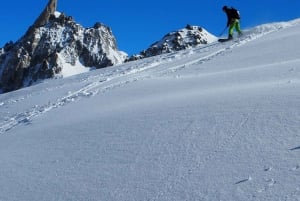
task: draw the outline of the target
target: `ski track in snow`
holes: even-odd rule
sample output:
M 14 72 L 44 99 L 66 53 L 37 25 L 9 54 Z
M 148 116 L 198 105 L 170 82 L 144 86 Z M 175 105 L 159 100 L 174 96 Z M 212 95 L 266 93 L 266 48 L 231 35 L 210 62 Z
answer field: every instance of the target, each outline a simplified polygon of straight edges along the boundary
M 154 75 L 159 76 L 163 76 L 180 71 L 190 66 L 202 64 L 213 59 L 218 56 L 228 53 L 234 48 L 245 44 L 272 32 L 277 31 L 283 28 L 282 25 L 275 28 L 257 28 L 253 33 L 246 31 L 243 37 L 224 43 L 214 43 L 189 50 L 171 53 L 150 58 L 145 58 L 141 64 L 139 60 L 121 65 L 121 69 L 117 69 L 113 71 L 108 70 L 115 67 L 108 68 L 103 71 L 108 73 L 106 73 L 95 76 L 91 76 L 81 80 L 82 83 L 89 82 L 84 87 L 80 88 L 76 91 L 71 92 L 55 101 L 50 101 L 42 105 L 36 105 L 26 111 L 21 112 L 10 116 L 4 117 L 4 121 L 0 122 L 0 135 L 12 129 L 20 124 L 30 124 L 33 119 L 47 112 L 78 100 L 81 98 L 91 97 L 100 93 L 104 93 L 117 87 L 121 87 L 129 83 L 145 79 L 150 78 Z M 22 101 L 32 96 L 28 94 L 22 97 L 7 100 L 6 102 L 0 102 L 0 107 L 11 106 Z M 189 62 L 185 62 L 182 58 L 186 56 L 194 56 L 194 59 L 189 59 Z M 196 56 L 201 53 L 205 55 L 200 57 Z M 175 61 L 178 65 L 171 65 Z M 237 134 L 237 130 L 232 137 Z M 42 91 L 41 93 L 46 93 L 46 91 Z M 178 60 L 182 60 L 181 64 Z M 241 124 L 245 124 L 247 120 Z M 208 159 L 212 157 L 208 155 Z

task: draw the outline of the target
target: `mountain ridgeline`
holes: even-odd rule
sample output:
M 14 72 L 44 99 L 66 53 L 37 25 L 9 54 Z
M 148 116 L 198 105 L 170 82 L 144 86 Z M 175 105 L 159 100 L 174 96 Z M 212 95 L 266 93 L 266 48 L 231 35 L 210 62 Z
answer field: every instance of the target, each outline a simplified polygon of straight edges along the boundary
M 70 68 L 75 67 L 78 63 L 85 67 L 102 68 L 126 62 L 162 54 L 185 49 L 202 44 L 206 44 L 215 40 L 214 36 L 209 33 L 200 27 L 189 25 L 185 28 L 178 31 L 169 33 L 161 40 L 155 43 L 145 50 L 140 52 L 140 54 L 129 57 L 125 52 L 118 50 L 116 40 L 110 28 L 104 24 L 97 22 L 92 28 L 86 28 L 75 22 L 73 18 L 62 13 L 56 12 L 57 0 L 49 0 L 48 4 L 34 23 L 27 31 L 22 38 L 15 42 L 9 42 L 2 48 L 0 48 L 0 92 L 4 93 L 25 87 L 44 79 L 58 77 L 63 77 L 62 72 L 64 68 Z

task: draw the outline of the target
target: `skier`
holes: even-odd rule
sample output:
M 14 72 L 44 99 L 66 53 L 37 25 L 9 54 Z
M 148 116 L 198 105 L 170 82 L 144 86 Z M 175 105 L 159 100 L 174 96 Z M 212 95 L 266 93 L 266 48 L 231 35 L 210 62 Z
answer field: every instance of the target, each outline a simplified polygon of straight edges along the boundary
M 240 16 L 239 11 L 234 8 L 230 8 L 226 6 L 223 6 L 223 11 L 226 13 L 227 17 L 227 27 L 229 27 L 229 32 L 227 41 L 233 39 L 233 35 L 234 29 L 238 32 L 239 35 L 242 35 L 242 32 L 240 28 Z

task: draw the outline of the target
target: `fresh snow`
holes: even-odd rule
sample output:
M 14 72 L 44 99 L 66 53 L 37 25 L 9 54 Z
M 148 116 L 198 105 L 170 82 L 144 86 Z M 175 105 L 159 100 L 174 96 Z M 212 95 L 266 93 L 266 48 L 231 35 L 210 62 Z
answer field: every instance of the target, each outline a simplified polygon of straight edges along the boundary
M 61 12 L 57 11 L 56 10 L 54 14 L 56 18 L 59 18 L 61 14 Z
M 263 25 L 245 31 L 242 37 L 226 43 L 215 43 L 183 51 L 158 56 L 93 71 L 62 79 L 47 80 L 42 83 L 16 91 L 0 95 L 0 200 L 7 201 L 75 200 L 80 201 L 92 200 L 119 201 L 221 201 L 263 201 L 300 201 L 300 59 L 299 55 L 300 35 L 300 19 L 289 22 Z
M 87 67 L 82 64 L 78 59 L 76 60 L 74 65 L 66 61 L 65 62 L 65 58 L 67 58 L 58 53 L 58 57 L 60 62 L 62 62 L 62 66 L 63 66 L 61 73 L 61 76 L 65 78 L 68 77 L 79 74 L 87 72 L 89 72 L 92 68 Z

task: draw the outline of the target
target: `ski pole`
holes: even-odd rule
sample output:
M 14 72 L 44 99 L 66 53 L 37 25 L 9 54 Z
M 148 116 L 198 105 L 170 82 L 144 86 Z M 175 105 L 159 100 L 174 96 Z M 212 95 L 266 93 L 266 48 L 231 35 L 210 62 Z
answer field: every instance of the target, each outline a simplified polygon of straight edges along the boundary
M 222 36 L 226 30 L 227 28 L 227 26 L 226 26 L 219 36 Z

